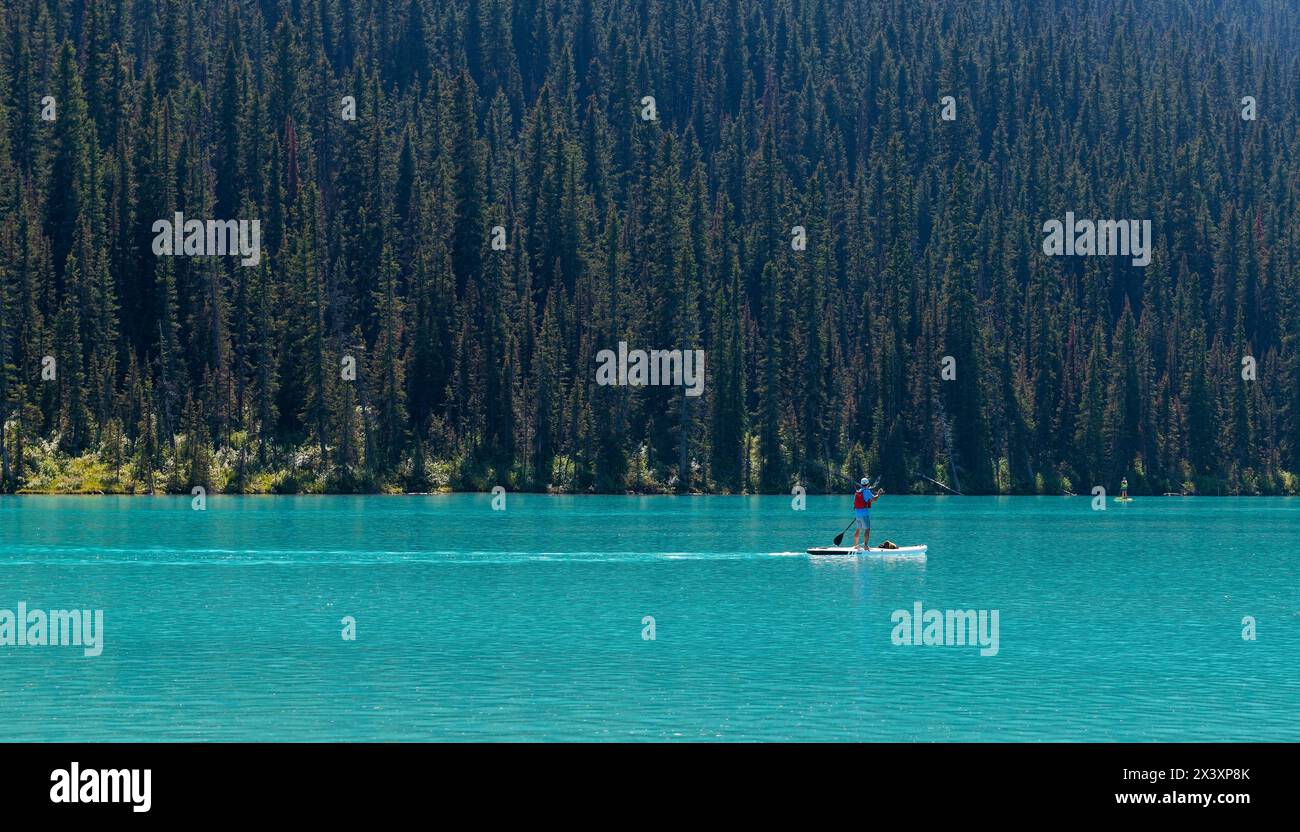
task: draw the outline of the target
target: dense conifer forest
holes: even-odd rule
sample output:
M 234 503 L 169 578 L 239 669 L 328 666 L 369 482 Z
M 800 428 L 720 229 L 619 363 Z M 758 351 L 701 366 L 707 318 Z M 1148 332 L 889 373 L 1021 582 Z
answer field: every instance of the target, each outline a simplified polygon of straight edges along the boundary
M 0 491 L 419 491 L 493 488 L 587 491 L 827 492 L 871 471 L 893 492 L 1080 493 L 1127 478 L 1134 493 L 1297 493 L 1300 464 L 1300 16 L 1290 0 L 123 0 L 4 0 L 0 88 Z M 1150 258 L 1046 255 L 1044 223 L 1073 217 L 1150 221 Z M 599 352 L 627 348 L 704 351 L 705 387 L 598 385 Z M 190 255 L 155 223 L 184 219 L 258 221 L 258 257 Z

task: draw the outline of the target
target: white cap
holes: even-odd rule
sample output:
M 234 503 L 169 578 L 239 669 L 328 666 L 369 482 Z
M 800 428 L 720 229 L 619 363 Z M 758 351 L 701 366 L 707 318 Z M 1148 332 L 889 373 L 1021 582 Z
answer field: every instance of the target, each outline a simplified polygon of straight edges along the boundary
M 865 477 L 860 480 L 860 484 L 864 486 L 868 485 L 869 483 L 869 479 Z

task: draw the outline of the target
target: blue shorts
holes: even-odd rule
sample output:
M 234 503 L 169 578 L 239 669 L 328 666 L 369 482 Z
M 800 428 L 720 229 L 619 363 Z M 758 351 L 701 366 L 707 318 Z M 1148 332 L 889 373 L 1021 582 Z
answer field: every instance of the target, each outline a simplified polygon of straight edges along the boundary
M 855 528 L 861 530 L 868 530 L 871 528 L 869 509 L 855 509 Z

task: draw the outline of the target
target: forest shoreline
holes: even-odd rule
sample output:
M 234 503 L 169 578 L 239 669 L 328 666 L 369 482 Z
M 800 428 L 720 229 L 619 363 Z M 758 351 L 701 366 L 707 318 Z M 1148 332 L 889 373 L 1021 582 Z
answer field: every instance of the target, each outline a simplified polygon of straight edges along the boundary
M 463 489 L 445 488 L 432 491 L 407 491 L 395 490 L 359 491 L 207 491 L 207 496 L 293 497 L 383 496 L 398 497 L 447 496 L 461 494 L 493 494 L 491 489 Z M 553 489 L 509 489 L 504 493 L 549 496 L 574 496 L 585 497 L 608 496 L 648 497 L 720 497 L 791 496 L 776 492 L 682 491 L 598 491 L 590 490 L 572 491 Z M 0 492 L 0 498 L 24 496 L 51 496 L 156 497 L 160 496 L 191 497 L 193 492 L 163 490 L 149 491 L 77 490 L 33 490 L 21 489 L 15 492 Z M 891 493 L 895 497 L 1032 497 L 1093 499 L 1092 494 L 1040 493 L 1003 493 L 991 492 L 952 494 L 939 491 Z M 1300 493 L 1290 492 L 1260 493 L 1241 493 L 1131 494 L 1135 499 L 1194 498 L 1300 498 Z M 851 488 L 844 491 L 808 492 L 806 496 L 819 497 L 852 495 Z
M 421 0 L 357 16 L 342 4 L 118 3 L 8 3 L 0 49 L 0 458 L 0 492 L 343 493 L 516 490 L 615 493 L 826 491 L 870 471 L 890 488 L 992 494 L 1116 493 L 1124 476 L 1133 494 L 1300 494 L 1300 176 L 1300 70 L 1294 2 L 1261 0 L 1244 16 L 1212 0 L 1100 0 L 1086 15 L 1036 16 L 1032 0 L 996 4 L 709 1 L 676 5 L 674 26 L 661 26 L 642 4 L 526 3 L 492 7 Z M 682 385 L 653 375 L 681 352 Z
M 1181 482 L 1150 476 L 1140 468 L 1099 482 L 1076 482 L 1070 475 L 1041 473 L 1019 481 L 993 476 L 990 487 L 972 487 L 965 477 L 954 483 L 946 469 L 890 473 L 881 461 L 857 457 L 841 465 L 789 473 L 789 479 L 776 487 L 766 487 L 757 464 L 742 473 L 737 484 L 718 483 L 709 478 L 695 478 L 684 488 L 672 472 L 646 465 L 632 465 L 617 487 L 601 487 L 602 478 L 578 476 L 570 459 L 557 457 L 544 476 L 513 463 L 469 458 L 409 458 L 394 470 L 379 472 L 364 466 L 322 465 L 310 446 L 256 453 L 244 446 L 236 455 L 201 446 L 192 449 L 181 436 L 177 454 L 156 467 L 124 453 L 69 455 L 59 453 L 52 442 L 29 447 L 20 467 L 12 452 L 0 477 L 0 494 L 51 495 L 194 495 L 200 486 L 204 494 L 293 495 L 419 495 L 504 492 L 560 495 L 783 496 L 790 498 L 850 493 L 861 472 L 880 474 L 892 495 L 998 496 L 1093 496 L 1094 487 L 1104 487 L 1108 495 L 1118 495 L 1124 478 L 1134 497 L 1183 496 L 1300 496 L 1300 476 L 1284 470 L 1273 476 L 1248 475 L 1233 480 L 1187 472 Z

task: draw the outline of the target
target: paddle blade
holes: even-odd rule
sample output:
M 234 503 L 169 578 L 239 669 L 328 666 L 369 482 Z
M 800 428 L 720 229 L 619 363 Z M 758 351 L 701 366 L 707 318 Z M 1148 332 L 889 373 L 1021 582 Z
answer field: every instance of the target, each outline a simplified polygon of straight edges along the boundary
M 840 546 L 844 537 L 845 532 L 841 532 L 840 534 L 835 537 L 833 542 L 834 546 Z

